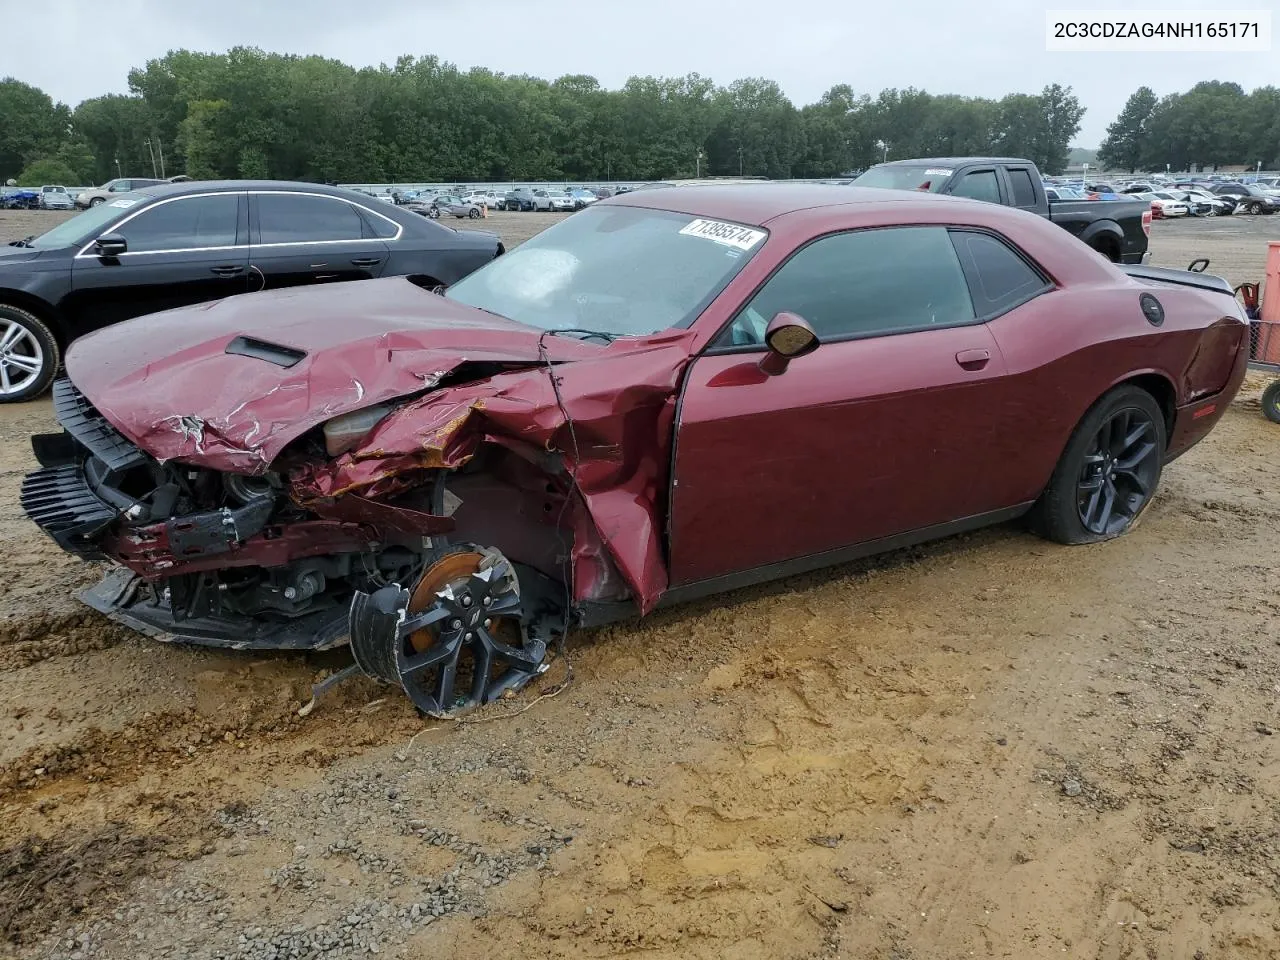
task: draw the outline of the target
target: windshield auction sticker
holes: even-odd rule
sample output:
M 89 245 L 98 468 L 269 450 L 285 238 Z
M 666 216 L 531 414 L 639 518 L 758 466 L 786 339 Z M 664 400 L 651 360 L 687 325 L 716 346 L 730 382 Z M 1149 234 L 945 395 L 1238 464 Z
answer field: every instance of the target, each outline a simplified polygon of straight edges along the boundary
M 679 231 L 679 234 L 700 237 L 745 251 L 751 249 L 767 236 L 763 231 L 756 230 L 730 223 L 703 219 L 698 219 L 689 223 Z

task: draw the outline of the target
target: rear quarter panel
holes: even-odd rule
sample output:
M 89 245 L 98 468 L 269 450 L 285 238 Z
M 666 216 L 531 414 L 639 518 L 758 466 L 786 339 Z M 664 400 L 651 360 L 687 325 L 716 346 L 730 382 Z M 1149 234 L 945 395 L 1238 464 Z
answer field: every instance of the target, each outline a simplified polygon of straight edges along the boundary
M 1173 430 L 1168 453 L 1176 455 L 1205 434 L 1219 416 L 1200 415 L 1204 428 L 1188 434 L 1181 421 L 1208 398 L 1219 396 L 1224 407 L 1242 379 L 1246 328 L 1231 297 L 1204 291 L 1143 284 L 1120 276 L 1112 283 L 1094 283 L 1057 289 L 990 323 L 1009 370 L 1005 390 L 1009 490 L 1001 495 L 1014 503 L 1039 496 L 1078 422 L 1101 396 L 1119 383 L 1141 377 L 1159 377 L 1172 400 Z M 1143 293 L 1153 293 L 1165 309 L 1165 319 L 1157 328 L 1146 319 L 1138 302 Z

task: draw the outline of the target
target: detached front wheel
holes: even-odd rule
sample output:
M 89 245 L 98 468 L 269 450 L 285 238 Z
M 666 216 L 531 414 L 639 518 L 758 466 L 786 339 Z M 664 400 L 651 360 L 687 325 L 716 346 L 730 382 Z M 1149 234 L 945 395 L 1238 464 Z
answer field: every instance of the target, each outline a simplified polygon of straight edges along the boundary
M 10 305 L 0 304 L 0 403 L 13 403 L 31 400 L 43 393 L 53 381 L 60 362 L 59 346 L 52 332 L 44 322 L 27 311 Z
M 1120 536 L 1132 528 L 1149 505 L 1160 480 L 1167 440 L 1164 415 L 1152 395 L 1139 387 L 1118 387 L 1102 397 L 1078 424 L 1032 517 L 1034 527 L 1049 539 L 1066 544 L 1094 543 Z

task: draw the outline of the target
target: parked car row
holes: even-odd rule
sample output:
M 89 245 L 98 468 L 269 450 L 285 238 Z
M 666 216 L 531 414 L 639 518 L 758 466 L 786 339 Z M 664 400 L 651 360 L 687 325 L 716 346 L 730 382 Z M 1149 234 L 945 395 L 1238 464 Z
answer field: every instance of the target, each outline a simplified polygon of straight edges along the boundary
M 569 212 L 583 209 L 600 199 L 628 192 L 634 187 L 626 186 L 589 188 L 580 186 L 569 188 L 516 187 L 502 191 L 486 187 L 476 187 L 471 189 L 404 191 L 381 193 L 365 190 L 360 191 L 377 199 L 415 208 L 419 212 L 426 213 L 433 205 L 442 208 L 441 200 L 454 205 L 459 201 L 489 210 Z

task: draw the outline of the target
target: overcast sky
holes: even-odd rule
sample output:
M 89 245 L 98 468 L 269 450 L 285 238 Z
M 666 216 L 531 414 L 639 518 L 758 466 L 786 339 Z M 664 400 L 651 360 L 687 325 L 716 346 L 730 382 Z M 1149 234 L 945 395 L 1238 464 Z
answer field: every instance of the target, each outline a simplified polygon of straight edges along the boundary
M 319 54 L 359 66 L 393 62 L 400 54 L 435 54 L 458 65 L 553 78 L 568 73 L 590 74 L 612 89 L 636 73 L 667 76 L 698 72 L 722 84 L 747 75 L 774 78 L 799 107 L 841 81 L 872 95 L 886 87 L 916 86 L 932 92 L 997 97 L 1009 92 L 1036 92 L 1052 81 L 1071 86 L 1088 109 L 1076 144 L 1095 148 L 1130 93 L 1144 82 L 1161 94 L 1184 90 L 1200 79 L 1233 80 L 1247 89 L 1280 80 L 1276 54 L 1104 54 L 1046 53 L 1044 11 L 1046 7 L 1228 9 L 1275 7 L 1275 0 L 1157 0 L 1143 5 L 1062 0 L 1045 5 L 1025 0 L 769 0 L 606 2 L 599 0 L 381 0 L 366 5 L 343 0 L 50 0 L 34 5 L 16 0 L 0 0 L 0 28 L 11 13 L 33 28 L 30 43 L 5 43 L 0 69 L 70 105 L 105 92 L 127 92 L 127 70 L 178 47 L 213 52 L 244 44 L 282 53 Z

